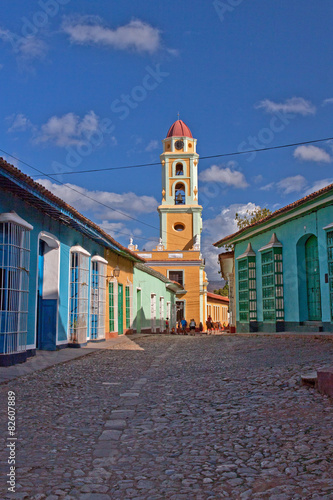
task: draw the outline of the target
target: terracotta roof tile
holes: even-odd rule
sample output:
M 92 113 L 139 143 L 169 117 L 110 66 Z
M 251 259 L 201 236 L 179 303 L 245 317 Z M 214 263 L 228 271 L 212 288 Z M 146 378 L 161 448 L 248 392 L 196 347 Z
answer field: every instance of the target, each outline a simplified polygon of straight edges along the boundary
M 2 169 L 9 173 L 11 177 L 25 184 L 29 188 L 31 188 L 45 197 L 48 201 L 53 203 L 64 209 L 77 219 L 99 233 L 104 238 L 120 250 L 126 253 L 136 261 L 145 262 L 145 259 L 141 258 L 119 243 L 101 228 L 96 224 L 83 215 L 74 208 L 53 194 L 40 184 L 36 182 L 30 177 L 22 172 L 18 169 L 4 160 L 4 159 L 0 157 L 0 174 Z
M 271 214 L 264 218 L 247 226 L 232 234 L 225 237 L 213 244 L 215 246 L 221 246 L 222 244 L 226 244 L 230 240 L 237 236 L 241 235 L 244 232 L 249 229 L 257 226 L 294 209 L 332 190 L 333 192 L 333 183 L 327 186 L 304 197 L 288 205 L 277 210 Z

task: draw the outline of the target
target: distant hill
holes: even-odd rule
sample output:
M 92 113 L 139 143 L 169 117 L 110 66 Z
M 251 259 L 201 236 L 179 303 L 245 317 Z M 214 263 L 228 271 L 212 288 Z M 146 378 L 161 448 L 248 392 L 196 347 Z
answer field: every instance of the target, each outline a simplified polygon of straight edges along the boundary
M 221 279 L 217 281 L 210 281 L 208 287 L 208 292 L 214 292 L 214 290 L 218 289 L 223 288 L 225 284 L 225 280 Z

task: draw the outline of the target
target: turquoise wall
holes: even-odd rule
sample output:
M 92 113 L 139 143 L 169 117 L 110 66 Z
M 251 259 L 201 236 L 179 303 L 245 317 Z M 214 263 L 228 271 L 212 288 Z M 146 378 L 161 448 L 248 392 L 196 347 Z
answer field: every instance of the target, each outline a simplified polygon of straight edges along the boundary
M 167 316 L 167 302 L 171 302 L 171 308 L 175 301 L 175 294 L 167 289 L 165 283 L 156 277 L 145 272 L 135 267 L 134 266 L 133 287 L 133 329 L 137 330 L 137 288 L 141 288 L 142 305 L 141 314 L 141 330 L 147 329 L 151 329 L 151 294 L 156 293 L 156 327 L 159 328 L 160 312 L 159 307 L 160 297 L 164 297 L 164 320 Z M 170 324 L 170 328 L 175 325 Z
M 28 323 L 27 346 L 35 346 L 36 332 L 36 312 L 37 290 L 38 252 L 38 239 L 40 231 L 45 231 L 51 234 L 60 241 L 60 280 L 57 342 L 67 341 L 69 294 L 69 269 L 70 263 L 69 258 L 70 248 L 75 245 L 80 245 L 92 255 L 97 254 L 104 256 L 104 247 L 91 240 L 77 231 L 62 224 L 54 220 L 26 203 L 18 198 L 7 194 L 0 188 L 0 213 L 14 211 L 21 217 L 33 226 L 33 230 L 30 233 L 30 263 L 29 286 L 29 306 Z M 88 334 L 90 332 L 88 324 Z
M 323 228 L 333 222 L 333 206 L 328 206 L 273 227 L 256 236 L 250 237 L 246 240 L 235 244 L 235 260 L 237 311 L 237 321 L 239 321 L 238 292 L 238 264 L 237 257 L 244 253 L 250 241 L 256 256 L 257 300 L 257 320 L 263 322 L 261 276 L 261 257 L 259 249 L 269 243 L 271 236 L 275 232 L 283 247 L 283 266 L 285 321 L 290 322 L 306 321 L 307 317 L 307 306 L 304 243 L 312 234 L 318 237 L 318 244 L 321 290 L 322 322 L 330 322 L 329 284 L 325 282 L 325 276 L 328 272 L 326 237 L 326 232 Z

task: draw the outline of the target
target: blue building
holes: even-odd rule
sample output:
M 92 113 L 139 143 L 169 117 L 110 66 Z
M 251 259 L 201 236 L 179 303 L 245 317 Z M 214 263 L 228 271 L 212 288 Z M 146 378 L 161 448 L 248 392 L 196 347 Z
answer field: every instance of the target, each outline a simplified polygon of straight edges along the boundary
M 260 221 L 252 224 L 218 241 L 214 246 L 221 247 L 226 245 L 234 247 L 233 265 L 227 263 L 231 258 L 230 251 L 223 260 L 221 253 L 220 258 L 222 275 L 228 273 L 228 278 L 232 280 L 233 297 L 236 307 L 236 324 L 237 332 L 314 331 L 333 331 L 333 185 L 328 186 L 278 210 Z
M 144 261 L 121 245 L 95 224 L 53 194 L 11 165 L 0 158 L 0 365 L 5 366 L 25 361 L 27 357 L 35 354 L 37 349 L 54 350 L 69 346 L 80 346 L 90 340 L 100 340 L 105 338 L 105 325 L 107 296 L 106 289 L 107 262 L 105 258 L 105 249 L 133 263 Z

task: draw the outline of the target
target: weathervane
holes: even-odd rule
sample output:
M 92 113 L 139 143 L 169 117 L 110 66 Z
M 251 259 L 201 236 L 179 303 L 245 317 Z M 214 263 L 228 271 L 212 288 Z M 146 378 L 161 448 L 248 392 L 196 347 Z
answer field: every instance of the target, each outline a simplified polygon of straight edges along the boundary
M 179 121 L 180 114 L 179 111 L 177 114 L 178 118 Z

